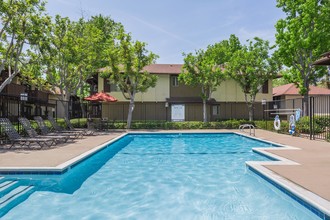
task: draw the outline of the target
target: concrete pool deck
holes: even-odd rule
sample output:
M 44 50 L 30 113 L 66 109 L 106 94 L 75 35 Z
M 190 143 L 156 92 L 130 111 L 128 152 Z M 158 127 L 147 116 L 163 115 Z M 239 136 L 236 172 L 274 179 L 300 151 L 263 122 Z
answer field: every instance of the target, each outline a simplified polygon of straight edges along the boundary
M 284 145 L 292 146 L 301 149 L 266 150 L 266 151 L 297 163 L 300 165 L 265 165 L 265 167 L 292 182 L 312 192 L 329 201 L 330 201 L 330 142 L 314 141 L 297 137 L 292 137 L 288 135 L 284 135 L 262 130 L 256 130 L 256 137 L 269 141 Z M 15 168 L 16 170 L 22 167 L 30 168 L 43 167 L 55 167 L 67 162 L 109 141 L 118 137 L 127 132 L 123 131 L 112 131 L 108 133 L 104 133 L 79 139 L 72 143 L 64 144 L 55 147 L 38 150 L 21 149 L 17 148 L 13 149 L 0 148 L 0 169 L 6 169 Z M 236 132 L 241 133 L 237 130 L 188 130 L 182 131 L 169 130 L 161 132 Z M 156 132 L 154 130 L 146 132 Z M 134 129 L 130 132 L 136 132 Z

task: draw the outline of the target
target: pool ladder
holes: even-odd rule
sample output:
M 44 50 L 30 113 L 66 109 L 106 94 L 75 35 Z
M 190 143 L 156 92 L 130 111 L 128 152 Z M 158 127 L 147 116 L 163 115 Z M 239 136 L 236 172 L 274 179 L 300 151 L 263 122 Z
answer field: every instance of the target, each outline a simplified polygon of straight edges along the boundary
M 243 124 L 239 126 L 239 130 L 242 132 L 246 132 L 245 131 L 244 129 L 248 128 L 249 130 L 249 135 L 251 135 L 255 136 L 255 129 L 254 125 L 250 124 Z

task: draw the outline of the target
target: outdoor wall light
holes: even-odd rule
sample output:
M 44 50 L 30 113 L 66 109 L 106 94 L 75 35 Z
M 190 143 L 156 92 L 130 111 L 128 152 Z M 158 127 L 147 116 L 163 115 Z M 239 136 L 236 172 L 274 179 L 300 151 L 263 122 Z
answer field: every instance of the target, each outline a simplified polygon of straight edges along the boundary
M 28 94 L 26 93 L 20 93 L 20 100 L 23 101 L 28 101 Z

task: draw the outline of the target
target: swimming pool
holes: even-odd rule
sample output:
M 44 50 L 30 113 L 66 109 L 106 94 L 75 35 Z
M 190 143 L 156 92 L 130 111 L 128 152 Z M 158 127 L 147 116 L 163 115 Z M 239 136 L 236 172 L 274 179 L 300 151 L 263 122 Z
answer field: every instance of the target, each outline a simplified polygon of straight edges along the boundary
M 245 161 L 264 161 L 269 159 L 253 152 L 251 149 L 257 147 L 270 147 L 270 144 L 234 134 L 129 134 L 61 175 L 32 175 L 4 176 L 8 179 L 18 179 L 24 184 L 34 186 L 28 198 L 23 201 L 17 201 L 15 208 L 4 207 L 2 211 L 3 219 L 132 219 L 310 219 L 320 219 L 311 212 L 256 174 L 245 167 Z

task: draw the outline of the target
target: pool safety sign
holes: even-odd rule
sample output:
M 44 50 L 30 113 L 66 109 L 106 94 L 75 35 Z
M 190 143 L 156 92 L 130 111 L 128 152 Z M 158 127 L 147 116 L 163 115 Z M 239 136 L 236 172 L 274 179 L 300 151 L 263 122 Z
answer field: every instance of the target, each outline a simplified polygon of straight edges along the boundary
M 174 121 L 184 121 L 185 119 L 185 105 L 181 104 L 175 104 L 171 105 L 171 120 Z

